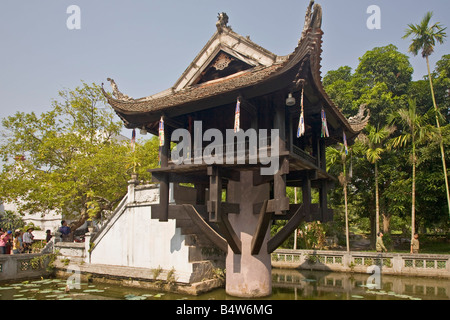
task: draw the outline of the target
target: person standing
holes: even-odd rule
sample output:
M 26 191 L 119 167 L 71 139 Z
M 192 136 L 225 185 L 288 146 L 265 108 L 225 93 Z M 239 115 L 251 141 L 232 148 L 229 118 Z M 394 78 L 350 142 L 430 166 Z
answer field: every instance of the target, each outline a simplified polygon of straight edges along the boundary
M 31 244 L 32 246 L 34 235 L 33 237 L 32 231 L 35 229 L 31 228 L 28 228 L 26 232 L 23 235 L 23 243 L 24 253 L 31 253 Z
M 68 241 L 69 241 L 69 237 L 71 232 L 71 228 L 68 226 L 66 221 L 64 220 L 61 221 L 61 226 L 58 231 L 61 233 L 62 240 L 63 242 Z
M 20 231 L 18 231 L 16 230 L 14 234 L 13 243 L 13 254 L 20 254 L 22 250 L 21 235 Z
M 10 239 L 12 232 L 13 231 L 8 230 L 7 232 L 2 234 L 0 237 L 0 254 L 6 254 L 6 246 Z
M 419 246 L 418 233 L 415 233 L 413 238 L 411 242 L 411 249 L 410 253 L 413 254 L 413 253 L 415 254 L 419 253 Z
M 47 243 L 51 240 L 52 236 L 51 234 L 51 230 L 47 229 L 49 230 L 46 230 L 46 243 Z
M 385 248 L 382 238 L 383 237 L 383 233 L 382 232 L 378 232 L 377 236 L 376 245 L 376 251 L 379 252 L 383 252 L 383 251 L 387 252 L 386 246 Z

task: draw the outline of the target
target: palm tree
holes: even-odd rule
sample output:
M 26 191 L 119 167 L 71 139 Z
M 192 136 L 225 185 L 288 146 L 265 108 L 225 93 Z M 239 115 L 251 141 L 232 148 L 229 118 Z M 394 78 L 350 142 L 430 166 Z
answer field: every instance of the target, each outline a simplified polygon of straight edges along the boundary
M 412 36 L 413 38 L 408 50 L 410 52 L 415 56 L 421 51 L 422 57 L 426 59 L 428 75 L 430 86 L 433 104 L 435 111 L 436 123 L 440 140 L 440 147 L 444 176 L 449 213 L 450 216 L 450 196 L 446 165 L 445 158 L 445 154 L 441 130 L 439 120 L 439 111 L 436 104 L 429 62 L 429 57 L 434 51 L 434 47 L 436 43 L 442 44 L 447 35 L 444 31 L 447 29 L 438 23 L 434 23 L 433 25 L 429 26 L 433 13 L 428 11 L 419 25 L 409 24 L 405 32 L 404 39 Z
M 348 216 L 347 185 L 350 179 L 351 178 L 347 175 L 346 168 L 346 156 L 345 149 L 343 143 L 341 149 L 339 149 L 332 147 L 328 147 L 326 153 L 327 161 L 327 165 L 333 165 L 340 162 L 343 166 L 343 172 L 341 172 L 338 178 L 340 183 L 343 187 L 344 193 L 345 221 L 346 231 L 346 244 L 347 252 L 351 251 L 350 250 L 349 239 L 349 229 Z
M 394 130 L 391 126 L 386 126 L 382 127 L 384 128 L 378 129 L 369 123 L 366 127 L 367 135 L 360 134 L 359 138 L 365 147 L 366 158 L 370 163 L 374 164 L 375 174 L 375 191 L 376 217 L 375 234 L 379 232 L 379 194 L 378 171 L 378 162 L 381 158 L 381 154 L 387 150 L 384 147 L 384 142 Z
M 411 158 L 412 166 L 412 188 L 411 199 L 412 203 L 411 210 L 411 240 L 414 236 L 415 230 L 415 198 L 416 166 L 417 162 L 416 151 L 416 144 L 419 142 L 432 139 L 432 131 L 429 125 L 426 125 L 425 116 L 420 116 L 416 114 L 416 104 L 415 100 L 409 99 L 409 109 L 402 109 L 398 110 L 391 115 L 389 121 L 394 122 L 400 125 L 405 129 L 402 134 L 394 138 L 389 142 L 388 147 L 405 147 L 410 141 L 412 152 Z

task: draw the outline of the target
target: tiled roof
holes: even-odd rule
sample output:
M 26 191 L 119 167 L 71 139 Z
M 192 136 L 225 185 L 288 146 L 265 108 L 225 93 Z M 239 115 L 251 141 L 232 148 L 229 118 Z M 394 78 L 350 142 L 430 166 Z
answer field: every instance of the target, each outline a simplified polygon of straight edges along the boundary
M 109 103 L 126 124 L 128 124 L 127 115 L 152 114 L 166 112 L 173 108 L 205 99 L 221 95 L 246 88 L 253 87 L 274 79 L 279 76 L 293 70 L 299 74 L 305 62 L 309 62 L 310 73 L 312 77 L 311 81 L 317 89 L 325 109 L 333 114 L 346 129 L 350 133 L 356 134 L 361 130 L 361 126 L 356 126 L 348 121 L 325 92 L 321 80 L 321 48 L 323 32 L 320 28 L 320 23 L 306 19 L 301 38 L 292 54 L 282 57 L 277 57 L 275 62 L 269 66 L 259 65 L 244 71 L 239 72 L 226 77 L 187 87 L 181 90 L 177 91 L 172 88 L 160 94 L 138 99 L 133 99 L 120 93 L 116 88 L 115 97 L 111 96 L 102 87 L 103 92 Z M 318 11 L 321 16 L 320 5 Z M 297 77 L 291 81 L 299 80 Z

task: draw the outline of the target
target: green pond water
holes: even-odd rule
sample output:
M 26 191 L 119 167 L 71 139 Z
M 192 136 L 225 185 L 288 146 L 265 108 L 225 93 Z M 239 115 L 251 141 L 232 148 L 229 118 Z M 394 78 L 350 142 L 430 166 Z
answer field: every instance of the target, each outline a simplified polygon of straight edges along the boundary
M 272 295 L 260 300 L 426 300 L 430 299 L 437 300 L 450 300 L 450 279 L 445 279 L 418 277 L 407 277 L 382 275 L 378 286 L 368 280 L 370 274 L 355 274 L 331 272 L 277 269 L 273 269 L 272 274 Z M 33 279 L 0 283 L 0 300 L 113 300 L 117 299 L 124 300 L 231 300 L 236 298 L 227 295 L 224 289 L 219 289 L 197 296 L 169 293 L 161 291 L 151 291 L 147 289 L 120 286 L 97 282 L 79 284 L 79 288 L 72 288 L 69 292 L 65 292 L 67 281 L 63 279 L 52 279 Z

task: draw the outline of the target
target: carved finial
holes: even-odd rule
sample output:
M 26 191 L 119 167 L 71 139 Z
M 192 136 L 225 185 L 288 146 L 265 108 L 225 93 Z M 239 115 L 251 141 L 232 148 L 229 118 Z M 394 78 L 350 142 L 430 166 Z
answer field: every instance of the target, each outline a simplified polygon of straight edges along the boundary
M 322 8 L 319 4 L 315 4 L 311 20 L 311 27 L 312 29 L 321 28 L 322 20 Z
M 318 4 L 314 4 L 314 0 L 311 0 L 306 11 L 304 25 L 301 38 L 303 38 L 306 34 L 309 29 L 321 28 L 322 20 L 322 9 L 320 5 Z
M 229 28 L 228 23 L 229 19 L 228 15 L 224 12 L 220 13 L 218 13 L 218 21 L 216 22 L 216 26 L 219 31 L 222 31 L 223 28 Z
M 134 99 L 125 94 L 121 93 L 119 90 L 117 85 L 114 80 L 108 77 L 107 80 L 108 81 L 109 81 L 113 90 L 113 94 L 116 98 L 116 99 L 128 101 L 134 100 Z
M 358 132 L 362 131 L 367 124 L 368 124 L 370 117 L 370 111 L 371 110 L 367 109 L 366 110 L 367 104 L 361 104 L 359 108 L 358 112 L 355 116 L 347 118 L 350 125 L 354 131 Z M 367 110 L 367 115 L 365 115 L 365 114 Z

